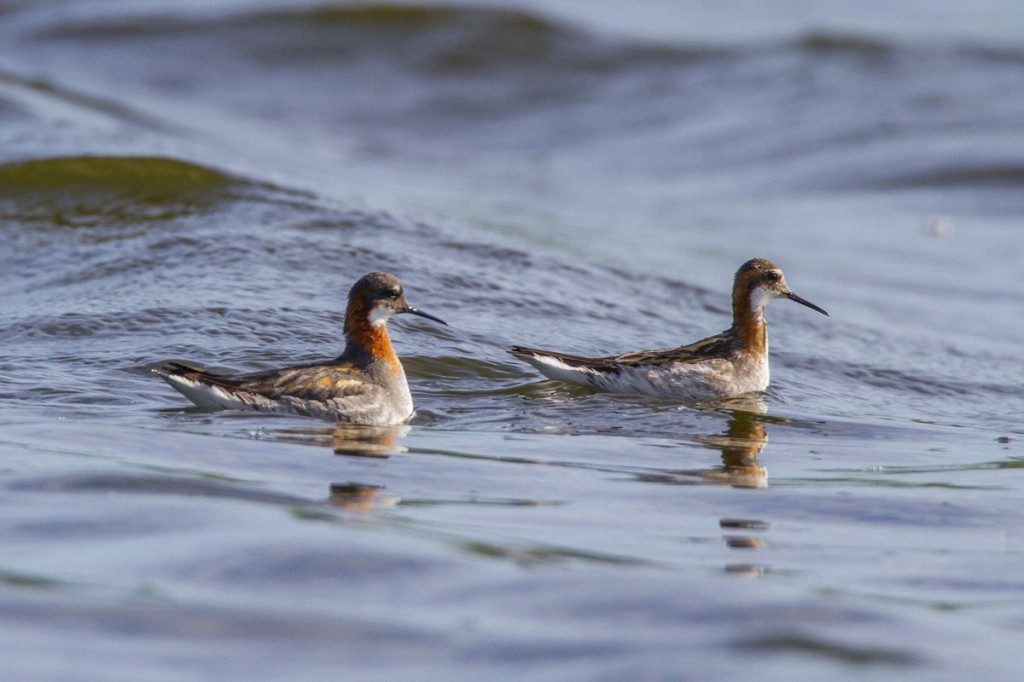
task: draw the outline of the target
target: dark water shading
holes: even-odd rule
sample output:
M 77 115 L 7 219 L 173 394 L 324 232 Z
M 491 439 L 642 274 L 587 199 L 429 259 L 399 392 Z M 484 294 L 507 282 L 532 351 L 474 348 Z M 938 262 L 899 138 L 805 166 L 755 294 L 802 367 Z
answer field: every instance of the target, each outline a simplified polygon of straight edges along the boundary
M 14 204 L 42 202 L 37 196 L 46 193 L 50 195 L 46 199 L 51 200 L 78 193 L 108 199 L 119 195 L 140 203 L 181 202 L 191 194 L 214 193 L 227 184 L 227 178 L 221 173 L 179 160 L 159 158 L 84 157 L 80 158 L 43 159 L 0 165 L 0 186 L 5 197 Z
M 35 223 L 47 235 L 51 229 L 97 226 L 118 223 L 136 226 L 152 221 L 168 220 L 202 213 L 218 201 L 230 199 L 228 178 L 221 173 L 179 160 L 163 158 L 99 157 L 81 157 L 32 160 L 0 166 L 0 213 L 9 219 Z
M 1024 50 L 983 44 L 931 44 L 880 36 L 809 31 L 784 40 L 747 43 L 670 44 L 628 40 L 580 28 L 530 10 L 459 5 L 332 4 L 281 8 L 270 6 L 190 15 L 178 9 L 85 13 L 56 22 L 27 8 L 8 30 L 9 40 L 51 68 L 73 73 L 85 67 L 81 82 L 101 84 L 111 76 L 139 106 L 163 98 L 200 100 L 233 115 L 303 128 L 306 135 L 343 128 L 359 157 L 459 167 L 469 163 L 481 181 L 539 189 L 497 156 L 536 152 L 552 159 L 547 171 L 559 178 L 540 190 L 564 199 L 580 169 L 603 162 L 589 141 L 603 136 L 635 179 L 663 183 L 666 177 L 712 190 L 726 168 L 730 179 L 758 192 L 799 189 L 835 191 L 867 187 L 911 187 L 935 181 L 943 185 L 1003 186 L 1018 165 L 998 148 L 1003 135 L 1020 130 L 1019 102 L 998 95 L 1022 83 L 1018 66 Z M 976 138 L 973 150 L 948 153 L 942 141 L 953 134 Z M 737 117 L 734 111 L 756 108 L 757 118 Z M 787 135 L 771 134 L 784 125 Z

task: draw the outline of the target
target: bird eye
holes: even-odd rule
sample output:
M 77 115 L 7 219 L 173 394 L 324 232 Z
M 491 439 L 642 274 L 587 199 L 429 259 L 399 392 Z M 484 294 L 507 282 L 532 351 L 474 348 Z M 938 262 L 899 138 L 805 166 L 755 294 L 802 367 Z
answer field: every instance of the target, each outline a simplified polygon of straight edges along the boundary
M 401 290 L 397 289 L 391 289 L 386 292 L 387 297 L 391 299 L 396 299 L 401 296 Z
M 782 276 L 778 271 L 772 270 L 767 272 L 763 276 L 763 280 L 770 283 L 778 282 Z

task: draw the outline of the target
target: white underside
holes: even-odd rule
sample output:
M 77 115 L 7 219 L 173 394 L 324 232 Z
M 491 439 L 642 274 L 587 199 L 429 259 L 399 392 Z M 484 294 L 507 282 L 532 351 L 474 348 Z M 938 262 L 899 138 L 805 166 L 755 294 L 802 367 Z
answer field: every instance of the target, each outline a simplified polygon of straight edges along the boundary
M 217 407 L 231 409 L 251 409 L 229 393 L 218 387 L 210 386 L 186 379 L 178 375 L 160 375 L 173 387 L 199 407 Z
M 658 397 L 692 401 L 716 400 L 764 390 L 768 387 L 770 377 L 767 357 L 760 361 L 750 358 L 735 360 L 717 359 L 694 363 L 682 363 L 652 366 L 623 367 L 619 372 L 605 372 L 570 365 L 554 357 L 542 355 L 521 356 L 549 378 L 592 387 L 616 393 L 636 393 Z
M 359 400 L 341 398 L 322 401 L 300 399 L 288 396 L 276 400 L 250 392 L 233 392 L 218 386 L 214 386 L 191 380 L 181 376 L 161 374 L 162 378 L 196 405 L 202 407 L 266 412 L 282 414 L 294 414 L 368 425 L 392 425 L 404 423 L 414 415 L 411 395 L 406 391 L 394 401 L 368 399 Z

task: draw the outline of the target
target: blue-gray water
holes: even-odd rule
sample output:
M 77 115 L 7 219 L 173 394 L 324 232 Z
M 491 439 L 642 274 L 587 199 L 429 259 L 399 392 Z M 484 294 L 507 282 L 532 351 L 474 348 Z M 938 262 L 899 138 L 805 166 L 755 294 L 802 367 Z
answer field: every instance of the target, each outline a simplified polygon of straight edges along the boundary
M 81 1 L 0 3 L 0 630 L 4 644 L 0 676 L 9 680 L 628 679 L 1019 679 L 1024 635 L 1024 426 L 1024 289 L 1024 19 L 1016 3 L 744 2 L 471 2 L 405 5 L 267 1 L 129 3 Z M 345 291 L 362 273 L 393 270 L 415 304 L 452 325 L 396 319 L 391 332 L 408 371 L 419 414 L 408 429 L 352 430 L 309 419 L 195 410 L 147 368 L 173 357 L 231 369 L 257 369 L 336 356 Z M 732 272 L 752 255 L 779 261 L 795 291 L 832 312 L 829 319 L 784 301 L 770 307 L 773 385 L 766 397 L 697 409 L 665 401 L 601 394 L 544 381 L 503 351 L 512 342 L 594 354 L 676 345 L 726 328 Z

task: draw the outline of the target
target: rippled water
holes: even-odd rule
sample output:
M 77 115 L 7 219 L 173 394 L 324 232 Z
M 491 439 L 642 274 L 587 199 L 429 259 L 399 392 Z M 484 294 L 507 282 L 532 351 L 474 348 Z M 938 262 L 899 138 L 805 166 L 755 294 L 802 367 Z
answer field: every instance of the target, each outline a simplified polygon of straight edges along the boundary
M 376 4 L 235 1 L 132 3 L 80 1 L 0 4 L 0 487 L 0 606 L 6 679 L 337 679 L 760 679 L 802 678 L 1017 679 L 1024 614 L 1021 523 L 1024 294 L 1015 282 L 1024 263 L 1024 26 L 1015 4 L 788 2 L 709 8 L 677 2 Z M 401 319 L 391 325 L 419 410 L 411 427 L 359 430 L 301 418 L 197 410 L 148 371 L 168 357 L 247 371 L 337 355 L 344 293 L 358 276 L 380 268 L 399 274 L 414 305 L 446 319 L 450 328 Z M 732 272 L 752 255 L 778 260 L 795 291 L 831 311 L 831 319 L 782 302 L 770 308 L 773 384 L 767 395 L 697 408 L 649 398 L 607 395 L 542 380 L 503 350 L 512 342 L 593 354 L 677 345 L 726 328 Z

